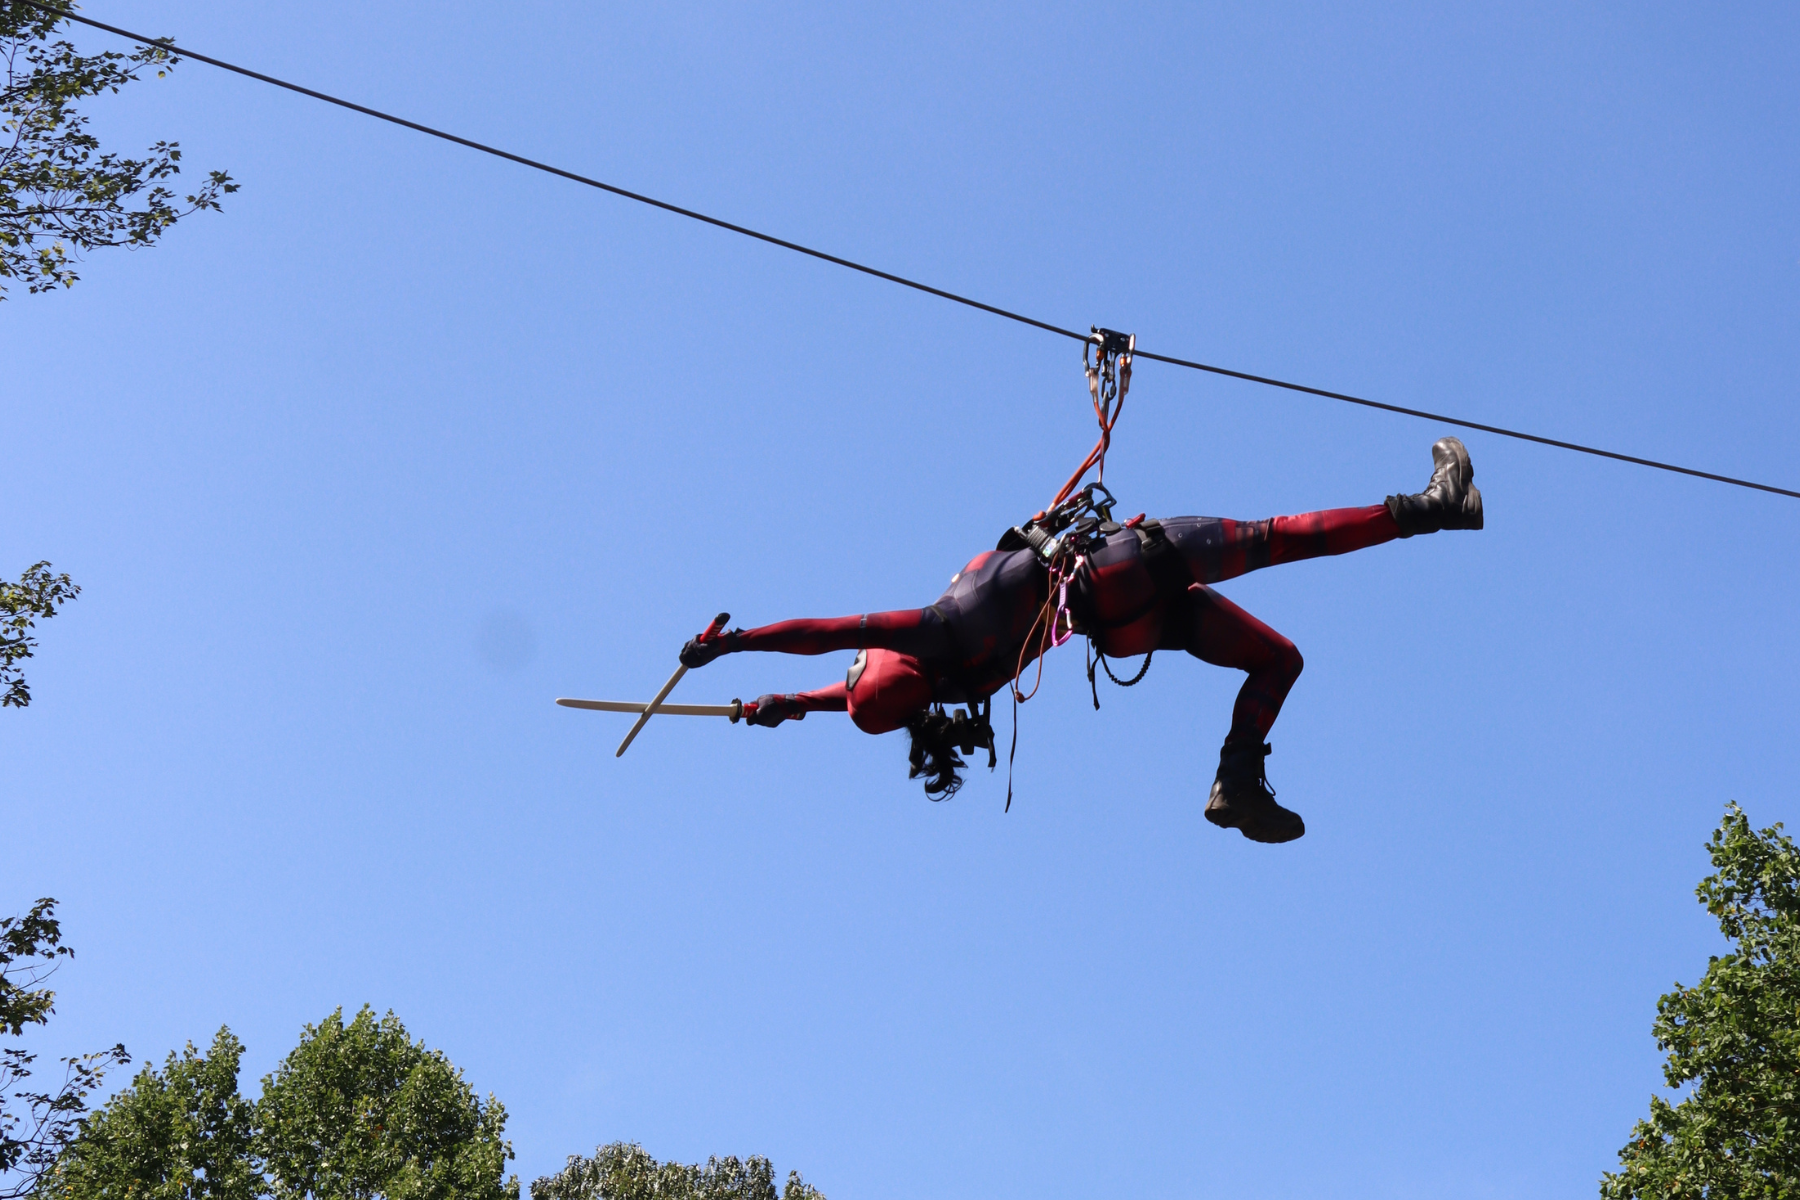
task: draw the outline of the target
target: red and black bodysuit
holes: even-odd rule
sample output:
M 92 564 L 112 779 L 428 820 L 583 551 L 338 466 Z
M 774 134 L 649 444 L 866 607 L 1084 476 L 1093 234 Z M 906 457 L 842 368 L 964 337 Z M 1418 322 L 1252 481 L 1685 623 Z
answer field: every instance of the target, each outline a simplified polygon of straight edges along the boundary
M 1204 813 L 1206 820 L 1258 842 L 1285 843 L 1305 834 L 1300 815 L 1276 803 L 1265 776 L 1266 737 L 1304 664 L 1293 643 L 1213 590 L 1212 584 L 1272 565 L 1353 551 L 1421 533 L 1483 528 L 1483 506 L 1466 446 L 1447 436 L 1432 445 L 1434 472 L 1423 493 L 1388 496 L 1386 503 L 1245 522 L 1203 516 L 1072 528 L 1051 522 L 1075 539 L 1059 542 L 1037 525 L 1015 530 L 1001 544 L 1038 543 L 1052 564 L 1046 567 L 1037 549 L 1001 549 L 976 556 L 931 606 L 824 620 L 799 620 L 691 640 L 681 651 L 683 665 L 700 667 L 722 653 L 753 650 L 805 654 L 860 650 L 845 682 L 812 692 L 761 697 L 743 710 L 754 724 L 775 725 L 810 711 L 847 711 L 858 727 L 870 733 L 909 730 L 911 777 L 927 776 L 926 794 L 947 797 L 959 786 L 957 750 L 993 745 L 991 724 L 933 710 L 933 705 L 977 704 L 1005 686 L 1060 633 L 1086 633 L 1105 656 L 1123 657 L 1177 648 L 1207 662 L 1246 671 Z M 1092 507 L 1091 488 L 1079 503 Z
M 1212 589 L 1209 585 L 1273 565 L 1372 547 L 1403 535 L 1389 505 L 1373 505 L 1246 522 L 1212 517 L 1179 517 L 1143 522 L 1134 528 L 1105 526 L 1103 545 L 1089 554 L 1069 579 L 1068 608 L 1078 632 L 1090 634 L 1103 654 L 1123 658 L 1156 649 L 1182 649 L 1204 661 L 1249 673 L 1236 701 L 1228 742 L 1265 738 L 1303 664 L 1293 643 Z M 760 698 L 755 723 L 772 724 L 813 711 L 848 711 L 859 728 L 874 734 L 898 729 L 931 704 L 975 702 L 995 693 L 1038 653 L 1032 627 L 1043 611 L 1051 583 L 1034 550 L 995 550 L 974 557 L 932 606 L 836 618 L 794 620 L 721 635 L 709 654 L 754 651 L 814 655 L 843 650 L 862 650 L 846 681 L 814 691 Z

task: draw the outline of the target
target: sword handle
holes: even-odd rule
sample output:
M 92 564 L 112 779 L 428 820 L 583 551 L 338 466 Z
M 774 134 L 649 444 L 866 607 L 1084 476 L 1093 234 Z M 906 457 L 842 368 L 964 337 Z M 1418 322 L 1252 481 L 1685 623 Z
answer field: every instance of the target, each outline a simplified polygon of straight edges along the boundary
M 661 703 L 669 694 L 687 671 L 686 666 L 679 666 L 666 683 L 646 707 L 616 750 L 615 757 L 622 756 Z M 705 642 L 716 638 L 730 618 L 728 613 L 720 612 L 698 639 Z

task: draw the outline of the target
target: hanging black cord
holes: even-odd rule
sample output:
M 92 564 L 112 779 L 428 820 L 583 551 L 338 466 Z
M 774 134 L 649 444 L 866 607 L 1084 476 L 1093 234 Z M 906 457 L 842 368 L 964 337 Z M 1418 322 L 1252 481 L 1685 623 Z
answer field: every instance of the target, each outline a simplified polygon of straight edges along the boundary
M 1109 678 L 1115 685 L 1126 688 L 1134 686 L 1141 682 L 1146 676 L 1155 650 L 1148 651 L 1140 668 L 1136 675 L 1130 681 L 1121 681 L 1112 673 L 1106 656 L 1096 648 L 1096 654 L 1100 664 Z
M 1018 728 L 1018 692 L 1015 686 L 1009 689 L 1012 696 L 1012 710 L 1013 720 L 1012 724 L 1011 745 L 1009 751 L 1009 766 L 1008 787 L 1004 811 L 1010 813 L 1010 806 L 1013 796 L 1013 781 L 1016 756 Z
M 243 67 L 176 46 L 172 40 L 151 38 L 68 11 L 42 0 L 15 0 L 15 2 L 147 45 L 161 47 L 177 57 L 185 57 L 600 190 L 1065 337 L 1086 342 L 1087 335 L 660 200 Z M 1140 350 L 1137 357 L 1260 384 L 1642 466 L 1798 499 L 1798 491 L 1415 409 Z
M 1087 676 L 1089 680 L 1093 704 L 1096 711 L 1101 707 L 1098 698 L 1095 665 L 1100 666 L 1115 685 L 1126 688 L 1135 686 L 1145 678 L 1150 667 L 1154 652 L 1154 648 L 1146 653 L 1139 670 L 1129 681 L 1121 681 L 1111 670 L 1107 658 L 1090 636 L 1087 645 Z

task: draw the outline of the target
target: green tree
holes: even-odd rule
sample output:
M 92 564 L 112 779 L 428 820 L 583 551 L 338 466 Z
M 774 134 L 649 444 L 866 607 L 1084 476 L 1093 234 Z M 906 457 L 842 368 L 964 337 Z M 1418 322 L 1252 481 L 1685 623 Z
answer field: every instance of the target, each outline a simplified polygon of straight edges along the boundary
M 590 1159 L 571 1156 L 562 1172 L 537 1179 L 530 1187 L 532 1200 L 778 1200 L 771 1163 L 764 1157 L 710 1159 L 703 1165 L 660 1163 L 634 1143 L 615 1143 L 600 1147 Z M 804 1182 L 798 1172 L 790 1172 L 779 1200 L 825 1200 L 823 1194 Z
M 139 46 L 131 52 L 82 55 L 67 41 L 52 39 L 64 16 L 18 0 L 0 0 L 0 55 L 5 58 L 5 90 L 0 91 L 0 299 L 4 299 L 8 280 L 24 283 L 31 293 L 72 285 L 79 278 L 73 266 L 82 254 L 99 247 L 149 247 L 184 215 L 220 207 L 219 198 L 238 189 L 225 172 L 211 171 L 205 183 L 181 202 L 165 183 L 181 171 L 179 143 L 159 141 L 138 160 L 103 151 L 77 105 L 105 93 L 116 93 L 151 68 L 161 77 L 180 60 L 159 45 Z
M 413 1042 L 392 1012 L 378 1020 L 366 1005 L 347 1026 L 339 1009 L 316 1027 L 307 1025 L 300 1044 L 267 1079 L 257 1107 L 257 1146 L 276 1200 L 518 1200 L 517 1178 L 503 1178 L 504 1165 L 514 1154 L 504 1137 L 505 1109 L 490 1095 L 484 1106 L 444 1055 Z
M 189 1046 L 158 1070 L 149 1068 L 84 1123 L 47 1174 L 40 1171 L 32 1200 L 519 1200 L 519 1181 L 502 1173 L 513 1152 L 504 1138 L 505 1110 L 491 1095 L 483 1104 L 442 1053 L 413 1041 L 391 1012 L 378 1020 L 366 1005 L 348 1024 L 338 1009 L 317 1026 L 306 1026 L 300 1043 L 264 1081 L 262 1096 L 252 1104 L 238 1093 L 242 1046 L 228 1029 L 220 1029 L 206 1055 Z M 768 1159 L 713 1158 L 702 1165 L 660 1164 L 637 1146 L 616 1142 L 531 1185 L 531 1200 L 825 1200 L 794 1171 L 778 1195 Z
M 32 634 L 36 620 L 53 618 L 60 607 L 79 595 L 81 589 L 66 574 L 51 575 L 49 561 L 40 561 L 27 569 L 17 584 L 0 581 L 0 706 L 26 707 L 30 702 L 30 693 L 19 663 L 33 656 L 37 643 Z M 48 928 L 54 929 L 56 923 L 51 919 Z
M 1754 832 L 1739 806 L 1732 804 L 1707 845 L 1715 873 L 1703 879 L 1696 893 L 1734 948 L 1729 955 L 1712 957 L 1698 986 L 1680 986 L 1660 999 L 1653 1031 L 1659 1048 L 1669 1053 L 1663 1072 L 1669 1088 L 1693 1088 L 1677 1105 L 1653 1095 L 1648 1120 L 1636 1122 L 1630 1142 L 1620 1151 L 1621 1170 L 1602 1177 L 1601 1193 L 1605 1200 L 1800 1199 L 1800 852 L 1778 825 Z
M 162 1072 L 146 1066 L 128 1087 L 87 1120 L 84 1129 L 39 1187 L 39 1195 L 47 1200 L 79 1197 L 94 1200 L 253 1200 L 267 1192 L 252 1157 L 253 1108 L 238 1092 L 238 1077 L 242 1046 L 227 1028 L 219 1030 L 207 1055 L 198 1054 L 190 1042 L 179 1058 L 171 1052 Z
M 240 1096 L 238 1078 L 243 1048 L 228 1029 L 221 1029 L 204 1056 L 189 1045 L 179 1057 L 171 1053 L 162 1071 L 146 1069 L 87 1123 L 37 1190 L 39 1200 L 518 1200 L 519 1182 L 502 1174 L 512 1148 L 504 1139 L 505 1111 L 491 1096 L 484 1105 L 442 1053 L 413 1042 L 392 1013 L 378 1020 L 366 1006 L 347 1025 L 338 1009 L 319 1025 L 305 1027 L 300 1043 L 263 1082 L 262 1096 L 253 1104 Z
M 15 1200 L 36 1190 L 41 1179 L 76 1136 L 87 1108 L 86 1097 L 101 1083 L 106 1067 L 130 1061 L 122 1045 L 100 1053 L 63 1059 L 64 1079 L 55 1091 L 32 1091 L 27 1085 L 36 1056 L 17 1046 L 0 1047 L 0 1200 Z M 43 984 L 62 959 L 72 957 L 72 950 L 61 944 L 60 924 L 54 914 L 55 900 L 45 897 L 22 917 L 0 918 L 0 1035 L 17 1038 L 30 1026 L 44 1026 L 54 1011 L 54 993 Z

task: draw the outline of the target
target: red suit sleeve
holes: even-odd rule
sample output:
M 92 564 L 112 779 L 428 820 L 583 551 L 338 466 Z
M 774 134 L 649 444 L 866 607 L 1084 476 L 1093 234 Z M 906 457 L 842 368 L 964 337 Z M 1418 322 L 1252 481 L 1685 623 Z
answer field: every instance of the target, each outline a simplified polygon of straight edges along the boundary
M 941 612 L 935 607 L 899 610 L 836 618 L 791 620 L 726 635 L 730 652 L 753 651 L 808 655 L 817 655 L 842 650 L 873 648 L 889 649 L 921 658 L 947 657 L 952 645 L 948 626 Z
M 822 688 L 795 694 L 794 702 L 809 712 L 825 711 L 838 712 L 847 711 L 847 686 L 843 680 Z
M 788 720 L 802 719 L 808 712 L 829 711 L 847 711 L 847 685 L 841 682 L 823 688 L 801 693 L 766 694 L 745 705 L 745 719 L 752 725 L 774 727 Z

